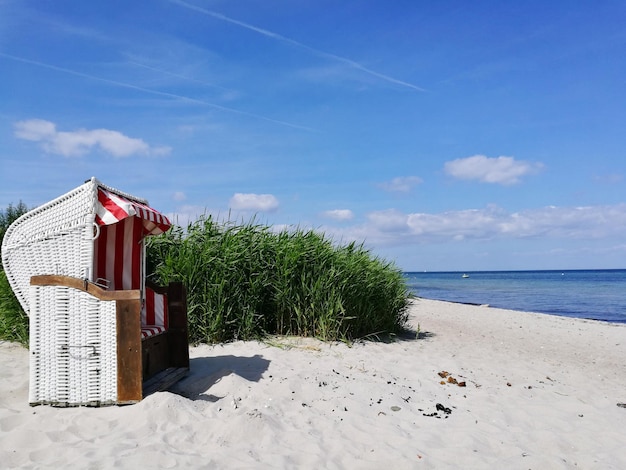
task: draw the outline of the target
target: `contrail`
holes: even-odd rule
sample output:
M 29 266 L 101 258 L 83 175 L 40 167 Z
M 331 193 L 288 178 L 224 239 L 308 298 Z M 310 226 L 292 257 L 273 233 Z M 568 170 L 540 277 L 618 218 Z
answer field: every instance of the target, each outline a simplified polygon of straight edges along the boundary
M 306 50 L 316 55 L 334 60 L 343 63 L 368 74 L 389 82 L 416 90 L 422 92 L 427 90 L 412 84 L 372 70 L 350 59 L 339 56 L 334 54 L 319 50 L 289 38 L 273 32 L 229 17 L 220 13 L 190 4 L 182 0 L 169 0 L 170 2 L 215 18 L 241 27 L 250 30 L 267 37 L 281 41 Z
M 165 70 L 149 66 L 142 63 L 137 62 L 133 60 L 129 60 L 128 63 L 140 67 L 160 73 L 174 77 L 189 81 L 195 82 L 208 87 L 215 88 L 225 91 L 230 92 L 235 91 L 228 88 L 213 84 L 200 80 L 190 77 L 182 75 Z
M 209 102 L 181 95 L 146 88 L 114 80 L 104 78 L 41 62 L 0 52 L 0 57 L 61 72 L 81 77 L 106 83 L 120 87 L 131 89 L 154 95 L 166 97 L 211 107 L 223 111 L 263 120 L 297 129 L 309 131 L 314 131 L 314 129 L 279 120 L 256 114 L 219 105 Z

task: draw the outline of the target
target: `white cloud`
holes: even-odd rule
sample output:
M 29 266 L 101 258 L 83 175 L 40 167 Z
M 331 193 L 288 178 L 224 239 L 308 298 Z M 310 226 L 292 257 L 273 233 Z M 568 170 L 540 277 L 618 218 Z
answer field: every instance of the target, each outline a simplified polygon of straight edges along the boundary
M 490 158 L 483 155 L 475 155 L 470 157 L 453 160 L 445 163 L 444 170 L 447 174 L 457 179 L 472 180 L 477 180 L 482 182 L 506 185 L 515 184 L 519 182 L 521 177 L 534 173 L 541 169 L 543 165 L 539 163 L 531 163 L 523 161 L 516 161 L 513 157 L 503 156 L 495 158 Z
M 351 210 L 347 209 L 336 209 L 334 210 L 330 210 L 323 212 L 323 216 L 334 220 L 343 221 L 350 220 L 354 218 L 354 214 Z
M 14 124 L 15 129 L 14 133 L 17 138 L 32 141 L 39 141 L 53 138 L 56 133 L 56 127 L 54 123 L 45 120 L 37 119 L 33 119 L 25 121 L 20 121 Z
M 371 212 L 367 217 L 372 226 L 376 231 L 387 232 L 404 232 L 408 230 L 408 217 L 407 215 L 393 209 L 388 210 Z
M 150 156 L 156 156 L 154 157 L 161 156 L 166 156 L 170 154 L 171 154 L 172 148 L 169 146 L 151 146 L 148 152 Z
M 269 212 L 277 209 L 279 205 L 279 201 L 274 195 L 268 194 L 240 193 L 236 193 L 230 200 L 230 207 L 235 210 L 254 211 L 265 211 Z
M 181 191 L 178 191 L 174 193 L 173 196 L 174 201 L 181 202 L 187 199 L 185 193 Z
M 96 149 L 100 150 L 117 158 L 128 157 L 134 155 L 143 155 L 162 156 L 171 153 L 171 147 L 152 147 L 141 139 L 129 137 L 117 131 L 105 129 L 79 129 L 75 131 L 58 131 L 55 124 L 49 121 L 37 119 L 16 122 L 14 134 L 17 138 L 36 142 L 40 142 L 45 151 L 54 154 L 70 157 L 82 156 Z
M 422 179 L 416 176 L 408 176 L 404 177 L 397 177 L 387 182 L 381 183 L 380 186 L 382 189 L 393 192 L 407 192 L 411 191 L 414 187 L 422 183 L 423 181 Z
M 529 238 L 595 240 L 626 236 L 626 203 L 610 206 L 558 207 L 551 206 L 515 212 L 509 212 L 497 206 L 493 205 L 480 209 L 462 210 L 431 214 L 427 213 L 404 213 L 393 209 L 373 212 L 367 215 L 368 223 L 343 229 L 337 228 L 324 228 L 336 237 L 361 240 L 365 239 L 368 243 L 386 245 L 397 245 L 409 243 L 419 243 L 434 244 L 465 240 L 527 239 Z
M 610 206 L 557 207 L 553 206 L 511 214 L 500 222 L 500 233 L 507 236 L 512 235 L 516 237 L 537 237 L 541 236 L 557 238 L 595 239 L 621 235 L 626 235 L 626 203 Z

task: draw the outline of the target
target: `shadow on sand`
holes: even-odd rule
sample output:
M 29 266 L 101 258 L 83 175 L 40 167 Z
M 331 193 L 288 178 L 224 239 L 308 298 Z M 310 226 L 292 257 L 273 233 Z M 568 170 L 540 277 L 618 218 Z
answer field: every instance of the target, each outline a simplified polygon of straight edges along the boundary
M 414 340 L 427 339 L 436 336 L 433 332 L 419 330 L 419 331 L 412 329 L 407 329 L 402 332 L 398 334 L 398 339 L 405 341 L 410 341 Z
M 200 400 L 216 402 L 223 398 L 208 393 L 211 387 L 225 377 L 234 374 L 248 381 L 257 382 L 261 379 L 264 372 L 268 369 L 270 361 L 259 355 L 247 357 L 227 355 L 223 356 L 193 358 L 190 362 L 190 371 L 187 376 L 168 389 L 169 391 L 193 400 Z
M 370 341 L 388 343 L 386 344 L 402 341 L 413 341 L 423 339 L 427 339 L 436 336 L 435 333 L 426 331 L 416 330 L 412 328 L 406 328 L 396 334 L 390 335 L 391 334 L 372 335 L 366 339 Z

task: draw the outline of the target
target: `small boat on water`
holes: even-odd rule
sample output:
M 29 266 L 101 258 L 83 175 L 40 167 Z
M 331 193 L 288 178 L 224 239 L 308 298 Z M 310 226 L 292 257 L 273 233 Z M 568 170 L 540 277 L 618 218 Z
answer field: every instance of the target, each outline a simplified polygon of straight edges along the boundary
M 471 277 L 469 275 L 464 273 L 461 277 L 463 278 L 467 278 Z

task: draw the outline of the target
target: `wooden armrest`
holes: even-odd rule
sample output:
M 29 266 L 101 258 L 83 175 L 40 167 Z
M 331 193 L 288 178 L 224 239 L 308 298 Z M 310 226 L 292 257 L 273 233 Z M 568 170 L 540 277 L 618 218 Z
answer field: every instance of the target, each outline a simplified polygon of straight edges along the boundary
M 49 286 L 62 286 L 74 288 L 90 294 L 100 300 L 136 300 L 141 298 L 140 290 L 126 290 L 108 291 L 93 283 L 84 279 L 61 275 L 37 275 L 30 278 L 30 285 Z

